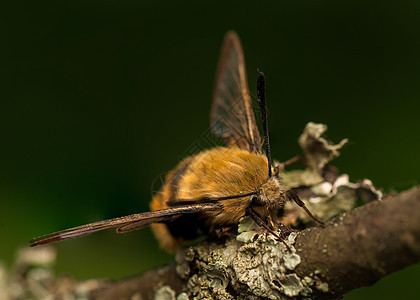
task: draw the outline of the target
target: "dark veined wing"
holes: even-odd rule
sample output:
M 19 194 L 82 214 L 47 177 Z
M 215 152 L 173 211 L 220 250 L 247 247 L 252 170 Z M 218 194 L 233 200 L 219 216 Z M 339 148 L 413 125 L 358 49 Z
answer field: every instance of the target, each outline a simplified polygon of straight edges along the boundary
M 110 228 L 118 227 L 117 232 L 125 232 L 142 228 L 156 222 L 165 222 L 177 217 L 182 214 L 200 213 L 206 211 L 217 210 L 221 208 L 220 204 L 216 203 L 203 203 L 199 204 L 195 204 L 178 206 L 154 211 L 135 214 L 130 215 L 96 222 L 71 228 L 60 231 L 42 236 L 41 236 L 30 241 L 30 247 L 82 236 L 90 234 L 94 232 Z
M 215 87 L 211 112 L 210 116 L 211 130 L 217 136 L 222 137 L 229 148 L 234 146 L 254 152 L 261 153 L 261 140 L 252 107 L 251 99 L 248 87 L 243 50 L 239 38 L 235 32 L 229 31 L 225 36 L 217 69 Z

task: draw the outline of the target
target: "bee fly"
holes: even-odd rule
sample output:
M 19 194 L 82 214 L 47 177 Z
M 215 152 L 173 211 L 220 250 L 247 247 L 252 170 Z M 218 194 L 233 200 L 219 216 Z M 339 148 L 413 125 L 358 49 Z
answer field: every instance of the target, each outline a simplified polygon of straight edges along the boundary
M 217 71 L 210 119 L 212 134 L 222 138 L 226 145 L 225 147 L 216 147 L 187 158 L 166 176 L 164 185 L 154 197 L 150 205 L 151 211 L 96 222 L 45 235 L 31 240 L 31 246 L 35 246 L 86 235 L 104 229 L 116 227 L 116 232 L 121 233 L 139 229 L 150 225 L 161 246 L 169 252 L 174 251 L 182 242 L 194 239 L 201 235 L 217 235 L 234 227 L 244 215 L 248 215 L 260 226 L 277 237 L 289 248 L 285 242 L 266 224 L 278 221 L 286 201 L 292 200 L 305 210 L 310 217 L 319 223 L 324 224 L 313 216 L 294 192 L 285 188 L 279 175 L 278 168 L 272 167 L 268 132 L 264 74 L 260 71 L 257 82 L 257 93 L 259 106 L 261 111 L 266 153 L 262 152 L 260 135 L 256 123 L 247 82 L 243 52 L 239 38 L 235 32 L 230 31 L 225 36 Z

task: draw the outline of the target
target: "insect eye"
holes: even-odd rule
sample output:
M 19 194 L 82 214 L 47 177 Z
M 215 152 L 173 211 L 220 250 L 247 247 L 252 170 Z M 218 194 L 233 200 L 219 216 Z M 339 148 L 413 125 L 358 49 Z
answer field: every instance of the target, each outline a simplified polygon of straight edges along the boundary
M 258 206 L 256 207 L 260 206 L 264 206 L 265 205 L 260 196 L 256 195 L 252 195 L 250 199 L 250 206 L 255 206 L 253 207 Z

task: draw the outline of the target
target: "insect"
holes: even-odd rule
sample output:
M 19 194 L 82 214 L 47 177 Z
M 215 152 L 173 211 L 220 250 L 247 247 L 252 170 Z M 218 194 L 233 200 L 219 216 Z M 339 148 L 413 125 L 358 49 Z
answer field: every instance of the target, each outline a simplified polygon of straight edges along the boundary
M 218 65 L 210 119 L 211 129 L 214 135 L 223 139 L 226 147 L 216 147 L 187 158 L 166 176 L 164 186 L 154 197 L 150 205 L 151 211 L 92 223 L 41 236 L 30 241 L 31 246 L 40 245 L 86 235 L 103 229 L 114 228 L 120 233 L 136 230 L 150 225 L 161 246 L 171 253 L 183 242 L 194 239 L 201 235 L 219 235 L 235 227 L 243 216 L 248 215 L 260 226 L 280 238 L 268 225 L 278 221 L 286 201 L 293 200 L 307 212 L 317 223 L 324 224 L 313 216 L 294 192 L 285 188 L 282 183 L 278 168 L 272 165 L 270 151 L 265 94 L 265 81 L 264 74 L 259 72 L 257 83 L 257 91 L 258 101 L 261 112 L 265 144 L 265 155 L 263 152 L 261 140 L 254 114 L 247 82 L 243 51 L 239 38 L 235 32 L 229 31 L 225 36 Z

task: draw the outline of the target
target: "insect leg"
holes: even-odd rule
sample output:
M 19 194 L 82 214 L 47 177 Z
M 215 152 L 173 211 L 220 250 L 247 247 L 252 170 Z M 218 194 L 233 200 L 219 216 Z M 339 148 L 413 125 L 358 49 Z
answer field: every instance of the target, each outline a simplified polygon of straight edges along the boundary
M 266 224 L 261 218 L 252 208 L 253 207 L 248 206 L 246 210 L 247 215 L 248 215 L 261 227 L 262 227 L 272 234 L 286 246 L 290 253 L 292 251 L 285 241 Z
M 224 236 L 228 236 L 231 231 L 232 231 L 233 227 L 234 226 L 226 226 L 228 227 L 224 226 L 226 227 L 221 227 L 214 230 L 217 237 L 219 238 L 223 238 Z
M 267 223 L 269 224 L 267 224 L 270 228 L 274 229 L 272 228 L 275 228 L 275 225 L 270 214 L 269 216 L 268 214 L 267 219 Z
M 295 201 L 296 204 L 304 209 L 307 214 L 314 220 L 321 225 L 324 226 L 325 224 L 314 216 L 305 205 L 305 204 L 294 191 L 290 190 L 289 189 L 286 193 L 286 197 Z
M 286 161 L 279 163 L 278 164 L 278 165 L 274 167 L 277 168 L 277 174 L 279 170 L 283 170 L 287 167 L 299 161 L 303 163 L 306 167 L 309 167 L 309 165 L 306 159 L 301 155 L 297 155 L 291 158 Z

